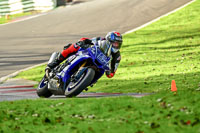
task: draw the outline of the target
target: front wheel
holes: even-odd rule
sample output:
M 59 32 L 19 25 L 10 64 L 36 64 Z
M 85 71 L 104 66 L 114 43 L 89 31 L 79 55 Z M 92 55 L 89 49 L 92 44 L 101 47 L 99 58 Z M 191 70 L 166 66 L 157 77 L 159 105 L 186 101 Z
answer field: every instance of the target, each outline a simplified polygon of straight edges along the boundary
M 95 75 L 95 71 L 91 68 L 87 68 L 87 70 L 86 70 L 80 75 L 79 79 L 74 82 L 75 81 L 71 81 L 67 87 L 65 91 L 65 96 L 67 97 L 71 97 L 76 96 L 82 92 L 85 88 L 89 86 L 93 79 Z
M 45 76 L 40 82 L 38 86 L 37 91 L 36 91 L 38 96 L 40 97 L 44 97 L 47 98 L 51 96 L 52 96 L 52 94 L 48 89 L 48 84 L 45 80 Z

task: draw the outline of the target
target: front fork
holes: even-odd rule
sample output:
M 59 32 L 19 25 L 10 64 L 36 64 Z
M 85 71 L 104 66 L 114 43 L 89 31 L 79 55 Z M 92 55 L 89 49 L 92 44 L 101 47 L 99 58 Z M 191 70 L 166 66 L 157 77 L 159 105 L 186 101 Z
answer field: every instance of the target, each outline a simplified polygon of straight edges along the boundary
M 87 63 L 87 61 L 83 62 L 83 63 L 80 67 L 75 75 L 73 75 L 71 80 L 72 82 L 76 82 L 81 76 L 85 71 L 85 70 L 88 68 L 84 67 Z

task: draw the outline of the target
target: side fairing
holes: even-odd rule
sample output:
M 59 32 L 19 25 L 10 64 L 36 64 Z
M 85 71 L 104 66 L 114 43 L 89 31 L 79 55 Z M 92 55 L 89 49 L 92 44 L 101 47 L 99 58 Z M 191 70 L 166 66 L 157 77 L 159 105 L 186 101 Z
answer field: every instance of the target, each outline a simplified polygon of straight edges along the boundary
M 73 68 L 75 67 L 83 61 L 91 58 L 89 57 L 91 56 L 85 55 L 80 55 L 76 57 L 73 61 L 68 64 L 68 66 L 67 66 L 58 74 L 59 78 L 61 78 L 63 82 L 65 82 L 71 77 L 72 73 L 71 73 Z

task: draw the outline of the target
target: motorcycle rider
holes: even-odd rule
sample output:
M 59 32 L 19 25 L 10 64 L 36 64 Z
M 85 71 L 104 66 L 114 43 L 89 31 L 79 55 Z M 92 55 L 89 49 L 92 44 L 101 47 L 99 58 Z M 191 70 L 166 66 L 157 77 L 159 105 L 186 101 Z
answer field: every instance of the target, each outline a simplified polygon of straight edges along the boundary
M 106 71 L 106 75 L 108 78 L 112 78 L 114 76 L 121 59 L 120 51 L 119 51 L 121 47 L 123 41 L 122 36 L 119 32 L 113 31 L 106 34 L 105 38 L 100 37 L 96 37 L 91 39 L 87 38 L 81 38 L 79 42 L 72 44 L 71 43 L 65 46 L 64 45 L 64 50 L 60 53 L 59 54 L 55 60 L 47 65 L 46 69 L 45 70 L 46 75 L 48 75 L 49 72 L 63 61 L 69 57 L 70 55 L 74 54 L 78 51 L 80 47 L 85 49 L 89 47 L 90 45 L 94 45 L 94 43 L 98 43 L 98 45 L 102 45 L 104 43 L 110 43 L 112 46 L 111 52 L 112 58 L 111 63 L 111 67 L 110 71 Z

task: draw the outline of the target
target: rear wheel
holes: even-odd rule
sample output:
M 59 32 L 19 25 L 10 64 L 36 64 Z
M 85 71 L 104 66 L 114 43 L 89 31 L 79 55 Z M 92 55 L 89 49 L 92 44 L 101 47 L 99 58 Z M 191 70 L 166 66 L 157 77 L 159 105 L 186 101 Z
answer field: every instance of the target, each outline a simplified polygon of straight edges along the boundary
M 46 79 L 44 77 L 40 82 L 38 86 L 37 91 L 36 91 L 38 96 L 40 97 L 44 97 L 47 98 L 51 96 L 52 96 L 52 94 L 48 89 L 48 82 L 44 80 Z
M 93 79 L 95 74 L 95 71 L 91 68 L 87 68 L 87 70 L 85 70 L 80 76 L 79 74 L 79 78 L 77 80 L 73 81 L 70 82 L 67 87 L 65 91 L 65 96 L 67 97 L 71 97 L 76 96 L 82 92 L 83 90 L 89 86 Z

